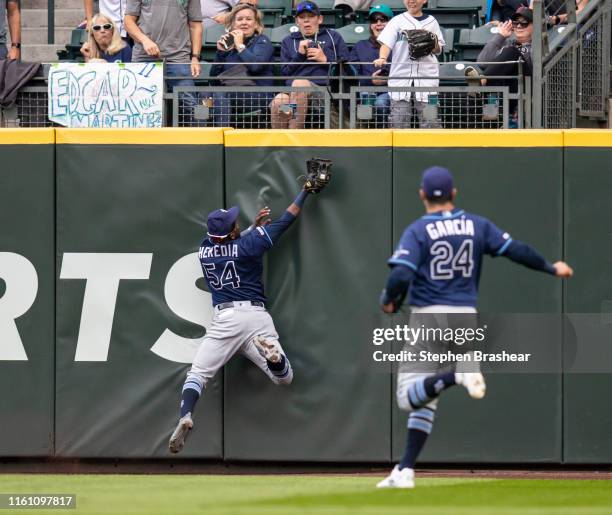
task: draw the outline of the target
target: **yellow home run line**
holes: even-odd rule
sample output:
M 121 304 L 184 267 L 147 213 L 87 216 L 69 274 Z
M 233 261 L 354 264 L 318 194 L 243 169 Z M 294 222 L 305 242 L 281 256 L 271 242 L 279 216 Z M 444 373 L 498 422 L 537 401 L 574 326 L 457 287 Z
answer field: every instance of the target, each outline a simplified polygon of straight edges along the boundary
M 55 130 L 52 128 L 0 128 L 0 145 L 20 145 L 31 144 L 38 145 L 55 143 Z
M 124 145 L 208 145 L 215 144 L 222 145 L 224 141 L 224 130 L 220 128 L 172 128 L 114 129 L 94 129 L 90 128 L 80 129 L 66 129 L 60 128 L 55 130 L 57 144 L 77 144 Z
M 555 130 L 238 130 L 215 128 L 110 129 L 16 128 L 0 128 L 0 145 L 52 144 L 147 145 L 208 145 L 215 144 L 230 147 L 347 147 L 463 148 L 486 147 L 506 148 L 553 147 L 612 147 L 612 131 L 587 129 Z
M 503 130 L 497 129 L 441 130 L 413 130 L 393 131 L 393 146 L 419 148 L 424 147 L 443 148 L 461 147 L 465 148 L 484 147 L 509 148 L 544 147 L 563 147 L 563 131 L 551 130 Z
M 612 130 L 577 129 L 573 129 L 564 131 L 564 147 L 612 147 Z
M 388 130 L 234 130 L 225 133 L 225 147 L 232 147 L 392 147 L 392 131 Z

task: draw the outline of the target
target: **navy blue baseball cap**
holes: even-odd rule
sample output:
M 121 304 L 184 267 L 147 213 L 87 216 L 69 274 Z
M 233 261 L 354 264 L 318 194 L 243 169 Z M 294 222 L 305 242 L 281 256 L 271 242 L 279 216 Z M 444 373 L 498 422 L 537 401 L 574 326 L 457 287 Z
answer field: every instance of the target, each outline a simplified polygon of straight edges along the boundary
M 239 213 L 239 208 L 235 205 L 227 210 L 223 209 L 218 209 L 212 212 L 208 215 L 207 224 L 208 230 L 207 235 L 210 237 L 223 238 L 229 235 L 233 228 Z
M 320 10 L 316 3 L 309 1 L 304 1 L 299 3 L 296 7 L 296 15 L 306 12 L 310 12 L 316 15 L 320 15 Z
M 446 198 L 450 198 L 454 187 L 453 177 L 450 171 L 446 168 L 438 166 L 427 168 L 423 173 L 422 182 L 422 188 L 425 192 L 425 196 L 429 199 Z

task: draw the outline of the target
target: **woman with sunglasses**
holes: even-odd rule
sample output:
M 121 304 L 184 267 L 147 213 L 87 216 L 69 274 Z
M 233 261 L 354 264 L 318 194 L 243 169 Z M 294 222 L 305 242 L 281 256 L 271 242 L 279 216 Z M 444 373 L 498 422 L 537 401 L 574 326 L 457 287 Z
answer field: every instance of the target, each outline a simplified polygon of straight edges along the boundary
M 505 62 L 522 60 L 525 64 L 523 74 L 531 75 L 532 64 L 531 53 L 531 42 L 533 30 L 533 10 L 522 6 L 515 12 L 510 20 L 499 25 L 497 33 L 487 44 L 480 53 L 477 60 L 484 63 L 488 62 L 493 64 L 484 66 L 485 75 L 517 75 L 516 66 L 511 63 L 509 65 Z
M 386 86 L 389 72 L 389 65 L 377 68 L 372 64 L 374 60 L 378 58 L 381 44 L 378 40 L 378 37 L 389 21 L 394 15 L 390 7 L 385 4 L 376 4 L 368 12 L 370 37 L 357 42 L 351 52 L 350 61 L 353 62 L 358 76 L 371 77 L 359 79 L 359 86 Z M 387 120 L 390 106 L 390 97 L 388 92 L 367 93 L 360 92 L 361 103 L 374 104 L 374 121 L 371 127 L 378 128 L 384 128 L 388 126 Z M 391 54 L 386 61 L 391 62 Z
M 468 78 L 468 84 L 472 80 L 483 86 L 508 86 L 510 93 L 516 93 L 518 86 L 518 78 L 503 79 L 494 77 L 506 76 L 518 77 L 519 73 L 518 61 L 522 62 L 522 74 L 530 77 L 532 73 L 532 58 L 531 54 L 533 26 L 533 11 L 527 7 L 522 7 L 517 10 L 509 21 L 502 23 L 498 26 L 498 34 L 488 42 L 478 56 L 478 62 L 483 64 L 479 66 L 470 66 L 465 69 L 465 73 Z M 511 99 L 509 103 L 510 121 L 510 128 L 516 128 L 518 121 L 518 102 Z M 481 74 L 486 76 L 494 78 L 483 78 Z
M 92 17 L 92 21 L 91 28 L 88 39 L 82 46 L 80 52 L 84 56 L 85 62 L 97 62 L 101 61 L 112 62 L 131 62 L 132 53 L 131 48 L 122 38 L 113 21 L 103 14 L 98 13 Z
M 233 8 L 226 22 L 227 32 L 218 41 L 214 64 L 209 75 L 217 77 L 221 86 L 273 86 L 273 65 L 269 64 L 273 59 L 274 49 L 268 37 L 263 34 L 262 13 L 251 3 L 240 3 Z M 215 126 L 230 126 L 231 111 L 253 112 L 260 111 L 260 115 L 252 118 L 254 127 L 258 127 L 267 117 L 267 107 L 272 98 L 272 92 L 218 92 L 213 94 L 213 118 Z

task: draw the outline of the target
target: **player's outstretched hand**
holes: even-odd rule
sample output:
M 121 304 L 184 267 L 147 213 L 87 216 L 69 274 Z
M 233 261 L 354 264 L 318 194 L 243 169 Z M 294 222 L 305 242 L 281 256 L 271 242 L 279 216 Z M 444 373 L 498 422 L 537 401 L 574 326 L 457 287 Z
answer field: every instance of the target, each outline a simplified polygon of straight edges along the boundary
M 255 218 L 253 225 L 253 227 L 258 227 L 260 226 L 269 224 L 271 220 L 268 218 L 270 214 L 270 209 L 268 206 L 264 206 L 259 212 Z
M 566 263 L 562 261 L 558 261 L 553 264 L 554 269 L 555 268 L 557 277 L 568 278 L 573 276 L 573 269 Z
M 397 310 L 394 302 L 390 302 L 387 304 L 383 304 L 381 305 L 381 309 L 387 314 L 392 314 L 397 312 Z

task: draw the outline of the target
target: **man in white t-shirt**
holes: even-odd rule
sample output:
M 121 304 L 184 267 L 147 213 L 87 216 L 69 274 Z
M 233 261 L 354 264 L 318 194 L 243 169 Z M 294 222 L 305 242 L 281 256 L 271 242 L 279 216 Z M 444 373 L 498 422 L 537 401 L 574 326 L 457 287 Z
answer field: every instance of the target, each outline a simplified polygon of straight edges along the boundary
M 120 36 L 126 40 L 127 36 L 123 21 L 127 4 L 127 0 L 99 0 L 99 12 L 113 21 L 118 29 L 120 29 Z M 94 0 L 84 0 L 84 6 L 87 23 L 87 28 L 91 29 L 91 21 L 94 14 Z
M 445 42 L 437 20 L 432 15 L 423 15 L 422 8 L 427 0 L 403 0 L 408 11 L 392 18 L 378 37 L 380 43 L 379 58 L 374 61 L 374 66 L 381 67 L 387 64 L 387 59 L 392 50 L 393 56 L 388 83 L 389 87 L 419 87 L 438 86 L 439 66 L 436 55 L 441 53 Z M 409 46 L 402 31 L 420 29 L 434 33 L 437 37 L 438 42 L 432 53 L 424 57 L 414 60 L 410 58 Z M 411 120 L 411 95 L 409 91 L 391 91 L 391 110 L 389 120 L 392 128 L 409 128 Z M 430 128 L 441 127 L 435 112 L 433 117 L 429 113 L 424 113 L 430 97 L 435 92 L 417 91 L 415 95 L 415 106 L 421 128 Z

